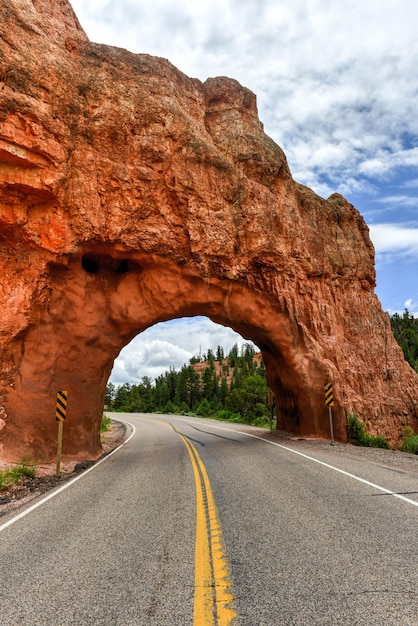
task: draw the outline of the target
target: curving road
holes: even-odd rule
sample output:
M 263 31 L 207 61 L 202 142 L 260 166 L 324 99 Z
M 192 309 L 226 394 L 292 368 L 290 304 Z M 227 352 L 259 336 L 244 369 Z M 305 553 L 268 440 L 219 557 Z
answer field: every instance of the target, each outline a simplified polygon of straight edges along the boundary
M 356 448 L 322 442 L 285 440 L 259 429 L 201 419 L 177 416 L 118 414 L 113 417 L 128 422 L 131 437 L 120 449 L 70 483 L 14 516 L 0 518 L 0 624 L 10 626 L 88 626 L 195 626 L 366 625 L 418 625 L 418 457 L 389 451 Z

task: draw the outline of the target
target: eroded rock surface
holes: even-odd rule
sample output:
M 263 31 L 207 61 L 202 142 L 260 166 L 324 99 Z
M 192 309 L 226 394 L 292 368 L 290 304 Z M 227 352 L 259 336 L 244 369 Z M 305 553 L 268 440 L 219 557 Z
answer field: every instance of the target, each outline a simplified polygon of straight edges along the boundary
M 100 452 L 99 429 L 105 387 L 115 356 L 134 336 L 156 322 L 182 316 L 205 315 L 253 340 L 262 350 L 270 385 L 276 393 L 279 427 L 301 434 L 329 437 L 328 412 L 324 405 L 324 383 L 333 379 L 335 392 L 335 437 L 345 441 L 345 412 L 355 411 L 373 433 L 381 433 L 396 442 L 406 424 L 418 429 L 418 377 L 406 362 L 390 331 L 389 321 L 375 294 L 374 252 L 365 223 L 357 210 L 337 194 L 325 200 L 292 180 L 283 151 L 262 131 L 254 94 L 230 78 L 214 78 L 202 83 L 183 74 L 165 60 L 89 42 L 67 0 L 2 0 L 0 14 L 0 457 L 13 460 L 25 456 L 44 460 L 54 456 L 56 448 L 55 398 L 58 389 L 69 390 L 68 411 L 65 427 L 64 455 L 95 457 Z

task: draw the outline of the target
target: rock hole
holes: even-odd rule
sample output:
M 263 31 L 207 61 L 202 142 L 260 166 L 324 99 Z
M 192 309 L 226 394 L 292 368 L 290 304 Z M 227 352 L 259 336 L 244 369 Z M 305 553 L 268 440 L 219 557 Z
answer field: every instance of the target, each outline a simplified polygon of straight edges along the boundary
M 116 268 L 116 272 L 122 274 L 127 273 L 129 270 L 129 263 L 128 259 L 124 259 L 119 262 Z
M 98 260 L 89 255 L 83 255 L 82 260 L 82 266 L 85 271 L 92 274 L 96 274 L 99 271 L 100 267 Z
M 111 272 L 117 274 L 125 274 L 132 270 L 139 270 L 140 268 L 138 264 L 128 259 L 115 259 L 106 255 L 98 255 L 94 253 L 89 253 L 82 256 L 82 266 L 85 271 L 91 274 L 96 274 L 100 271 Z

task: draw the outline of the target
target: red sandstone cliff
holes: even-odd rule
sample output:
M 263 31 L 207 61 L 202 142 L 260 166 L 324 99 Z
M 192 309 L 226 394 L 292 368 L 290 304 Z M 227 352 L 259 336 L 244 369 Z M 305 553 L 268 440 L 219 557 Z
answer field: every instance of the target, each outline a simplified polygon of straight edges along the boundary
M 179 316 L 204 315 L 241 333 L 261 347 L 270 386 L 275 389 L 280 427 L 301 433 L 328 437 L 328 419 L 323 396 L 323 383 L 333 379 L 335 391 L 335 437 L 345 440 L 345 412 L 355 411 L 371 431 L 397 441 L 407 423 L 418 430 L 418 377 L 404 360 L 391 332 L 388 319 L 375 295 L 374 253 L 366 225 L 357 210 L 337 194 L 326 201 L 292 180 L 283 151 L 262 131 L 254 94 L 229 78 L 212 78 L 203 83 L 187 77 L 165 60 L 89 42 L 67 0 L 2 0 L 0 16 L 0 455 L 11 460 L 26 455 L 44 459 L 54 455 L 56 431 L 54 408 L 57 389 L 70 391 L 64 453 L 81 456 L 96 456 L 100 447 L 98 430 L 105 387 L 115 356 L 133 336 L 156 322 Z

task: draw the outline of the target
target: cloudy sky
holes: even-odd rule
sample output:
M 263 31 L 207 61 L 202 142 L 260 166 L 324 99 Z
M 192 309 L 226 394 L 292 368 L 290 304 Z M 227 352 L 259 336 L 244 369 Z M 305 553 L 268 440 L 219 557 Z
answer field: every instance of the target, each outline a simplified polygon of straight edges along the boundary
M 376 251 L 377 293 L 386 312 L 403 311 L 405 307 L 418 315 L 418 4 L 412 0 L 212 0 L 205 2 L 197 0 L 72 0 L 73 7 L 90 40 L 166 58 L 187 75 L 201 79 L 221 75 L 235 78 L 257 95 L 259 115 L 266 131 L 285 151 L 293 177 L 325 198 L 337 190 L 359 209 L 368 224 Z M 228 329 L 214 325 L 205 318 L 157 324 L 138 337 L 120 355 L 112 374 L 113 382 L 138 382 L 144 374 L 154 377 L 172 366 L 178 369 L 193 355 L 222 344 L 227 351 L 240 338 Z

